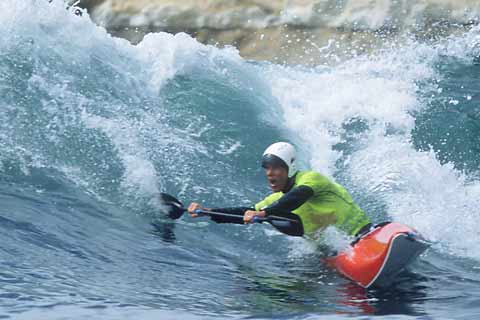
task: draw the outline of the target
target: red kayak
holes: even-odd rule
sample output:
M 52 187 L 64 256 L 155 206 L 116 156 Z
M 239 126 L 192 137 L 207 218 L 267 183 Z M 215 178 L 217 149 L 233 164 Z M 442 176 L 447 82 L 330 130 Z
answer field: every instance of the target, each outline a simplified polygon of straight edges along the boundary
M 343 275 L 365 288 L 374 287 L 386 287 L 394 280 L 396 275 L 411 263 L 414 259 L 428 248 L 430 244 L 415 230 L 405 225 L 398 223 L 388 223 L 379 225 L 375 227 L 355 241 L 349 249 L 341 252 L 335 256 L 327 258 L 327 263 Z

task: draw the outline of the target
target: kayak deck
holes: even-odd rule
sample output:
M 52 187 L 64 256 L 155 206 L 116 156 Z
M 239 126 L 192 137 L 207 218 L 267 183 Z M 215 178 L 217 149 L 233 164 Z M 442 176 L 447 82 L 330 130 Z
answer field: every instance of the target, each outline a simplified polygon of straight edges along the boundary
M 417 232 L 413 229 L 405 225 L 398 223 L 390 223 L 376 228 L 364 235 L 349 248 L 332 257 L 327 258 L 327 263 L 343 275 L 365 288 L 374 287 L 383 287 L 387 286 L 394 280 L 396 275 L 404 269 L 419 255 L 429 247 L 429 243 Z

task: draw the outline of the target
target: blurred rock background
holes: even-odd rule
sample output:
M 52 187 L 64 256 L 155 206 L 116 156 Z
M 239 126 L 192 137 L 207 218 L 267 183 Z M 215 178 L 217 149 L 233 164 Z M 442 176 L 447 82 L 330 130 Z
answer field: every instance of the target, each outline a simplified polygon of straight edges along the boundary
M 195 37 L 201 42 L 220 46 L 231 45 L 237 47 L 243 57 L 258 60 L 269 60 L 277 63 L 298 64 L 306 64 L 335 63 L 345 58 L 375 49 L 400 43 L 406 39 L 405 35 L 429 40 L 460 32 L 478 23 L 480 12 L 480 0 L 272 0 L 268 1 L 248 0 L 82 0 L 79 5 L 86 8 L 94 21 L 103 26 L 114 36 L 123 37 L 134 43 L 139 42 L 146 33 L 164 31 L 172 33 L 185 32 Z

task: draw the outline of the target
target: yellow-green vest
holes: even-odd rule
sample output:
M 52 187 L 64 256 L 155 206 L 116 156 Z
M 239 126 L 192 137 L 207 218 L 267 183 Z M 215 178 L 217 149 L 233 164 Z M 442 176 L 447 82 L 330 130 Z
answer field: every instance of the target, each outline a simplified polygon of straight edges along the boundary
M 313 171 L 303 171 L 296 174 L 293 188 L 300 186 L 308 186 L 313 190 L 314 195 L 298 208 L 292 211 L 301 218 L 303 225 L 305 234 L 310 235 L 331 225 L 333 225 L 351 235 L 356 234 L 362 227 L 370 222 L 368 218 L 365 214 L 353 201 L 349 193 L 340 185 L 331 181 L 324 176 Z M 283 196 L 284 192 L 277 192 L 270 195 L 255 205 L 255 209 L 259 211 L 271 205 Z

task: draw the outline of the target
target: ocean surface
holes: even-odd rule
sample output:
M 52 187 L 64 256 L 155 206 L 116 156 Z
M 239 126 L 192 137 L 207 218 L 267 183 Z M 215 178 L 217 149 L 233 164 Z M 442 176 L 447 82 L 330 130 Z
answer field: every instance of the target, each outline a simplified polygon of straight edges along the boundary
M 86 13 L 81 18 L 64 9 L 62 2 L 1 0 L 0 11 L 0 319 L 360 319 L 379 317 L 386 319 L 477 319 L 480 315 L 480 45 L 480 29 L 475 27 L 466 33 L 428 43 L 406 37 L 404 43 L 331 66 L 284 66 L 243 60 L 233 48 L 221 49 L 200 44 L 186 34 L 150 33 L 138 46 L 108 35 L 104 29 L 93 24 Z M 390 219 L 413 226 L 434 244 L 388 289 L 367 291 L 346 280 L 321 262 L 323 246 L 337 247 L 347 240 L 334 230 L 328 229 L 321 243 L 283 236 L 267 225 L 217 225 L 206 218 L 169 220 L 158 199 L 158 192 L 172 193 L 186 204 L 197 200 L 208 206 L 250 205 L 269 193 L 259 161 L 261 153 L 272 141 L 287 140 L 297 144 L 302 168 L 314 168 L 346 186 L 375 223 Z

